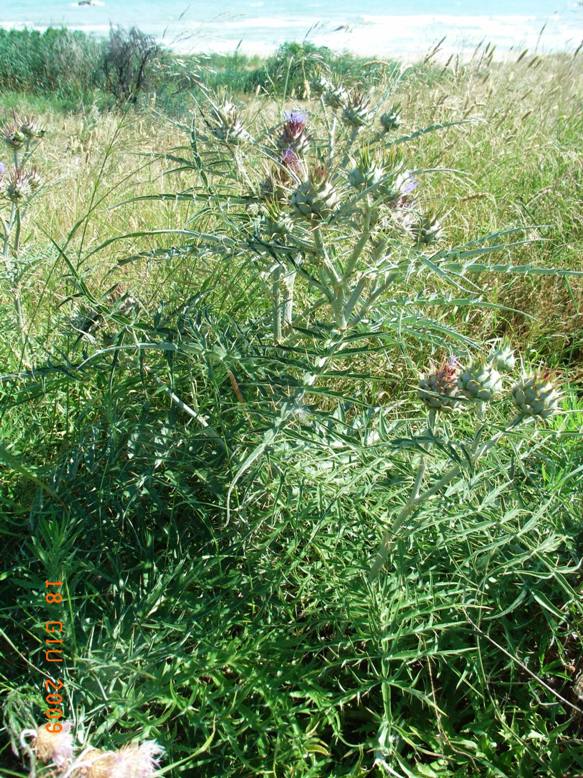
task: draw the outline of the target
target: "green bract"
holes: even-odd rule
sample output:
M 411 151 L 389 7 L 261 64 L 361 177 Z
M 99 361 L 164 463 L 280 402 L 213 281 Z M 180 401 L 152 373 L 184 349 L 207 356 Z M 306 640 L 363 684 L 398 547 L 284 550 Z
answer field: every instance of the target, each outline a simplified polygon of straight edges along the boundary
M 512 390 L 512 399 L 523 416 L 539 417 L 545 419 L 558 411 L 560 406 L 560 394 L 551 382 L 543 377 L 531 376 L 525 378 L 514 386 Z
M 461 392 L 467 399 L 482 402 L 489 402 L 498 394 L 502 387 L 502 380 L 498 371 L 494 369 L 491 365 L 482 363 L 476 363 L 461 372 L 458 381 L 458 385 Z

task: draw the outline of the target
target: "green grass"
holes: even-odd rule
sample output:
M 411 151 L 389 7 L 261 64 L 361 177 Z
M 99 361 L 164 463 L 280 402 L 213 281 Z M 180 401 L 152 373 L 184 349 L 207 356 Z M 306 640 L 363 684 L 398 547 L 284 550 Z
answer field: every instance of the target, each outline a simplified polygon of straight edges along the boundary
M 14 287 L 4 276 L 0 293 L 0 530 L 4 547 L 0 631 L 4 725 L 0 762 L 7 775 L 27 774 L 10 749 L 20 730 L 42 721 L 43 621 L 58 612 L 65 622 L 65 712 L 88 743 L 111 749 L 135 738 L 155 737 L 167 748 L 166 776 L 559 776 L 583 773 L 580 739 L 582 702 L 573 689 L 581 664 L 582 443 L 581 358 L 580 198 L 581 64 L 575 58 L 525 59 L 520 63 L 413 72 L 395 86 L 392 66 L 382 73 L 376 96 L 382 105 L 401 104 L 404 137 L 434 122 L 445 127 L 401 144 L 408 166 L 419 170 L 421 205 L 445 215 L 444 256 L 424 265 L 423 250 L 391 234 L 391 256 L 408 270 L 345 335 L 334 334 L 331 313 L 318 302 L 309 280 L 298 278 L 296 331 L 273 343 L 267 258 L 257 246 L 251 195 L 269 169 L 261 142 L 239 151 L 238 170 L 228 150 L 212 141 L 191 145 L 186 112 L 149 111 L 62 113 L 39 97 L 11 96 L 15 108 L 40 112 L 48 130 L 35 160 L 47 182 L 24 221 L 20 280 L 29 341 L 22 348 L 13 308 Z M 439 417 L 433 438 L 415 391 L 419 373 L 446 351 L 481 354 L 487 339 L 507 335 L 530 370 L 544 360 L 565 390 L 564 412 L 547 422 L 517 426 L 477 462 L 471 452 L 505 428 L 513 414 L 508 398 L 495 402 L 483 420 L 470 413 Z M 269 138 L 283 111 L 299 104 L 277 70 L 273 97 L 241 97 L 243 120 L 256 137 Z M 454 248 L 513 227 L 497 251 L 479 257 L 485 264 L 532 266 L 533 273 L 453 273 Z M 401 526 L 395 519 L 410 497 L 422 457 L 427 488 L 456 463 L 460 472 Z M 344 259 L 363 229 L 356 220 L 321 227 L 331 259 Z M 326 119 L 315 99 L 300 103 L 310 111 L 311 155 L 326 148 Z M 42 599 L 43 580 L 65 581 L 65 609 L 50 611 Z M 392 527 L 392 546 L 381 575 L 372 581 L 368 573 L 384 532 Z M 229 61 L 216 61 L 220 91 L 239 83 Z M 118 281 L 139 304 L 127 311 L 107 295 Z M 203 135 L 210 115 L 198 90 L 190 99 Z M 78 312 L 100 315 L 98 328 L 83 337 Z M 337 164 L 350 144 L 349 131 L 339 126 Z M 265 66 L 240 59 L 246 73 Z M 153 232 L 185 228 L 198 236 Z M 555 276 L 535 275 L 541 267 L 555 267 Z M 472 124 L 445 125 L 472 116 Z

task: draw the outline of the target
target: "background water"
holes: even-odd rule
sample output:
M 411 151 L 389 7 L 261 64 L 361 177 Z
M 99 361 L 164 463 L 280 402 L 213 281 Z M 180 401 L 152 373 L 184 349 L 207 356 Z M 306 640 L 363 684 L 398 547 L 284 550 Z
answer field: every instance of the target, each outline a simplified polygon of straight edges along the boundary
M 0 26 L 7 27 L 65 25 L 86 31 L 106 33 L 111 23 L 126 26 L 135 25 L 163 40 L 174 48 L 186 51 L 233 51 L 241 41 L 241 50 L 250 53 L 267 53 L 284 41 L 309 39 L 315 43 L 367 55 L 389 55 L 412 58 L 422 54 L 446 35 L 445 50 L 468 52 L 484 39 L 495 44 L 500 55 L 538 46 L 542 51 L 575 50 L 583 37 L 583 0 L 405 0 L 248 0 L 244 2 L 232 0 L 195 0 L 189 3 L 185 0 L 94 0 L 95 6 L 79 6 L 76 0 L 0 0 Z

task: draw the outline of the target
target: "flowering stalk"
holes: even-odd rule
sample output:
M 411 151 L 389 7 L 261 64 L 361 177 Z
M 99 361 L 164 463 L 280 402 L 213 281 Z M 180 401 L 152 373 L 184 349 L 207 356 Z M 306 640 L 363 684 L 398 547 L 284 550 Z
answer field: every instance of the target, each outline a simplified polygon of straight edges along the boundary
M 428 426 L 431 434 L 438 411 L 451 412 L 459 401 L 464 398 L 478 407 L 478 418 L 483 419 L 486 406 L 500 389 L 502 385 L 502 378 L 493 366 L 497 361 L 500 366 L 503 358 L 507 368 L 514 365 L 513 353 L 506 347 L 503 355 L 496 351 L 489 363 L 479 363 L 462 370 L 455 356 L 444 362 L 437 371 L 420 379 L 419 397 L 430 410 Z M 546 419 L 558 411 L 561 395 L 550 380 L 548 374 L 524 377 L 513 386 L 510 396 L 518 412 L 510 424 L 484 443 L 480 442 L 481 429 L 476 433 L 468 458 L 473 466 L 505 436 L 528 418 Z M 424 458 L 421 458 L 412 492 L 407 502 L 384 534 L 368 575 L 369 581 L 375 579 L 388 559 L 393 543 L 405 521 L 425 502 L 438 493 L 454 479 L 462 475 L 462 467 L 457 464 L 452 467 L 431 487 L 423 492 L 419 491 L 425 467 Z
M 425 462 L 423 457 L 419 464 L 413 488 L 406 504 L 395 518 L 390 526 L 383 535 L 380 545 L 368 574 L 368 580 L 373 581 L 378 575 L 384 566 L 392 549 L 394 541 L 406 520 L 420 508 L 429 499 L 439 493 L 453 480 L 462 474 L 462 469 L 460 465 L 456 465 L 449 469 L 434 485 L 423 492 L 420 491 L 425 469 Z M 470 457 L 472 465 L 476 464 L 480 458 L 499 442 L 502 437 L 508 433 L 524 420 L 524 416 L 519 414 L 513 420 L 508 427 L 493 436 L 491 440 L 480 446 L 477 435 L 474 444 L 474 450 Z

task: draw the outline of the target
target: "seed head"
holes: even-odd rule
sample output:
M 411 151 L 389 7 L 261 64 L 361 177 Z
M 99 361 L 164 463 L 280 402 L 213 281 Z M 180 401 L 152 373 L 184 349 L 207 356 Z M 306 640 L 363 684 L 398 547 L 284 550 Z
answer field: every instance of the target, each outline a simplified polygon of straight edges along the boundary
M 164 750 L 156 741 L 145 741 L 144 743 L 127 745 L 116 751 L 107 751 L 91 748 L 85 750 L 77 759 L 70 772 L 71 778 L 152 778 L 159 766 Z
M 50 732 L 46 729 L 46 725 L 41 725 L 36 732 L 36 736 L 33 740 L 33 748 L 38 760 L 44 764 L 52 763 L 57 767 L 62 770 L 66 769 L 71 762 L 73 757 L 73 737 L 71 733 L 71 729 L 72 725 L 70 721 L 64 721 L 60 732 Z

